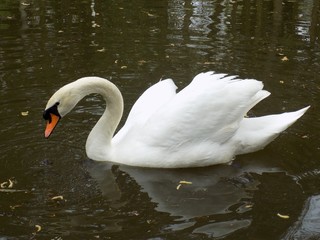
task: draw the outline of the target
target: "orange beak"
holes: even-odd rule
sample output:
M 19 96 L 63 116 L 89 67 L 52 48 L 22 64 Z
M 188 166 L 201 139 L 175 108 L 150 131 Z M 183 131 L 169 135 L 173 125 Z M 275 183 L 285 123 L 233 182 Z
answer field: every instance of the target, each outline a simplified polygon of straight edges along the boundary
M 47 122 L 45 132 L 45 138 L 48 138 L 51 134 L 56 126 L 60 119 L 60 117 L 52 113 L 50 113 L 51 119 L 51 123 L 48 119 Z

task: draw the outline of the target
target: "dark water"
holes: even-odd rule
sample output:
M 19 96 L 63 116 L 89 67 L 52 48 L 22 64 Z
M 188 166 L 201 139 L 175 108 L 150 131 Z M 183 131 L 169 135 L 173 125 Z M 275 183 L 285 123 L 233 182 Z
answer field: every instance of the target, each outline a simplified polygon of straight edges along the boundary
M 244 239 L 320 239 L 320 115 L 319 111 L 320 75 L 320 1 L 180 1 L 87 1 L 38 0 L 14 1 L 5 0 L 0 3 L 0 108 L 1 129 L 0 146 L 0 183 L 0 233 L 1 239 Z M 63 85 L 80 77 L 94 75 L 110 79 L 120 87 L 125 100 L 125 116 L 140 93 L 162 77 L 172 77 L 180 88 L 188 84 L 195 74 L 209 70 L 236 74 L 244 78 L 255 78 L 263 81 L 266 89 L 272 92 L 271 96 L 255 107 L 252 114 L 259 115 L 295 110 L 310 104 L 312 108 L 303 117 L 263 151 L 239 157 L 229 166 L 215 166 L 208 168 L 173 170 L 141 169 L 94 162 L 85 157 L 84 145 L 87 135 L 103 110 L 103 103 L 99 97 L 91 96 L 83 101 L 65 118 L 49 140 L 43 139 L 44 123 L 42 115 L 46 102 L 53 92 Z M 184 184 L 177 190 L 180 180 L 191 181 L 190 185 Z

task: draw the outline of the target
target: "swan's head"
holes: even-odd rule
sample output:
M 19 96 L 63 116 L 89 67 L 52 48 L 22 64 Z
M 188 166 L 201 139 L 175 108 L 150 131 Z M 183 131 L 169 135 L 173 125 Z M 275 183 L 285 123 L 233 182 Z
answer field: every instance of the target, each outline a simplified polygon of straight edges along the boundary
M 45 137 L 47 138 L 49 137 L 60 120 L 63 117 L 73 109 L 77 103 L 81 98 L 81 96 L 78 90 L 74 84 L 75 83 L 71 83 L 71 84 L 66 85 L 58 90 L 49 100 L 43 113 L 43 117 L 46 121 Z

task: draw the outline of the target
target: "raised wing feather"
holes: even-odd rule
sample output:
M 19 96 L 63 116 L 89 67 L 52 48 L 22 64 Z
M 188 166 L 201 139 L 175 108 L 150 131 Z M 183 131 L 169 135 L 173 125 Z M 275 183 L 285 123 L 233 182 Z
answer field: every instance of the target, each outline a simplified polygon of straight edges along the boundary
M 180 149 L 183 144 L 200 144 L 204 142 L 209 142 L 222 144 L 233 136 L 237 130 L 240 122 L 248 110 L 261 100 L 270 94 L 266 91 L 262 90 L 263 86 L 261 82 L 254 80 L 241 80 L 236 78 L 236 76 L 226 76 L 226 74 L 215 74 L 212 72 L 198 74 L 191 83 L 157 111 L 152 114 L 144 126 L 141 135 L 149 145 L 162 146 L 174 150 L 175 148 Z
M 162 80 L 152 86 L 145 91 L 139 98 L 133 106 L 124 125 L 121 129 L 113 138 L 112 142 L 118 142 L 134 127 L 136 128 L 145 124 L 150 117 L 164 105 L 170 101 L 176 94 L 176 86 L 171 79 L 165 79 L 167 80 Z

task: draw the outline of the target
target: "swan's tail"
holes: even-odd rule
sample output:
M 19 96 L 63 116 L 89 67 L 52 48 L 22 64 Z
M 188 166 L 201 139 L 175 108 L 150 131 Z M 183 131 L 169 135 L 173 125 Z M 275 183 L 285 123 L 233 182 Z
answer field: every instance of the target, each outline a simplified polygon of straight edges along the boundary
M 260 117 L 250 118 L 245 118 L 241 121 L 239 129 L 234 137 L 234 140 L 239 143 L 240 141 L 240 146 L 238 149 L 236 154 L 243 154 L 253 152 L 259 150 L 263 148 L 277 137 L 281 132 L 285 130 L 290 126 L 297 120 L 307 111 L 310 106 L 309 106 L 294 112 L 291 112 L 279 114 Z

